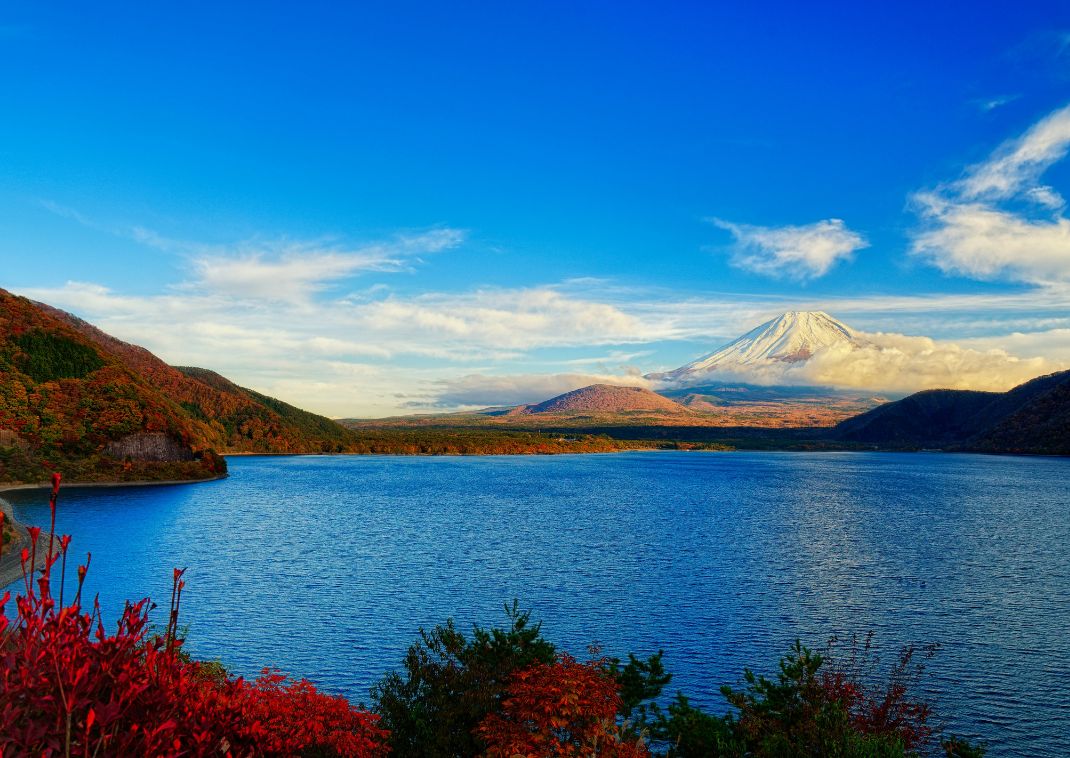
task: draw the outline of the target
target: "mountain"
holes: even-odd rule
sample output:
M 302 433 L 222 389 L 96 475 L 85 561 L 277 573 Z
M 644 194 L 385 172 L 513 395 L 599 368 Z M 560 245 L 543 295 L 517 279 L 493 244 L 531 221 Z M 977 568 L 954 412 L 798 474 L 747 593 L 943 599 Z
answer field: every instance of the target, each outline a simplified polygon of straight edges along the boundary
M 893 448 L 936 448 L 997 452 L 1070 455 L 1070 370 L 1036 378 L 1004 393 L 951 390 L 932 390 L 920 392 L 842 422 L 832 429 L 829 436 L 838 441 L 864 443 Z
M 544 429 L 548 427 L 580 428 L 596 422 L 600 426 L 637 428 L 655 426 L 687 427 L 828 428 L 888 400 L 861 390 L 839 390 L 817 387 L 793 386 L 770 386 L 718 383 L 698 386 L 664 388 L 655 392 L 644 388 L 601 384 L 586 386 L 539 403 L 508 407 L 489 407 L 481 410 L 456 413 L 426 414 L 375 419 L 343 419 L 339 422 L 352 430 L 414 428 L 504 427 L 514 429 Z
M 647 375 L 656 385 L 657 392 L 696 412 L 716 416 L 721 425 L 773 427 L 829 426 L 886 402 L 886 398 L 865 390 L 850 390 L 798 385 L 785 379 L 786 372 L 793 372 L 822 350 L 852 350 L 869 344 L 862 335 L 826 313 L 819 311 L 790 311 L 764 323 L 714 351 L 672 371 Z
M 790 311 L 761 325 L 714 351 L 670 372 L 651 374 L 647 378 L 678 386 L 709 382 L 720 377 L 756 374 L 765 368 L 805 362 L 819 350 L 837 346 L 856 346 L 864 343 L 857 332 L 824 312 Z
M 225 464 L 208 446 L 201 444 L 203 429 L 186 412 L 151 382 L 102 349 L 70 325 L 27 300 L 0 290 L 0 481 L 36 481 L 59 469 L 68 479 L 201 478 L 225 471 Z
M 673 401 L 642 387 L 596 384 L 565 393 L 535 405 L 521 406 L 515 410 L 513 414 L 611 414 L 649 412 L 675 414 L 689 414 L 688 409 Z
M 225 470 L 225 464 L 216 452 L 282 453 L 339 451 L 351 442 L 352 434 L 332 421 L 236 385 L 210 371 L 173 368 L 143 348 L 125 343 L 68 313 L 0 290 L 0 481 L 34 480 L 57 468 L 70 479 L 198 478 Z
M 98 348 L 115 357 L 177 403 L 195 420 L 204 424 L 202 444 L 225 453 L 309 453 L 341 451 L 350 439 L 349 433 L 332 420 L 302 410 L 273 398 L 239 386 L 210 370 L 193 367 L 173 367 L 143 348 L 121 341 L 71 314 L 40 303 L 34 303 L 37 307 L 71 326 L 93 342 Z

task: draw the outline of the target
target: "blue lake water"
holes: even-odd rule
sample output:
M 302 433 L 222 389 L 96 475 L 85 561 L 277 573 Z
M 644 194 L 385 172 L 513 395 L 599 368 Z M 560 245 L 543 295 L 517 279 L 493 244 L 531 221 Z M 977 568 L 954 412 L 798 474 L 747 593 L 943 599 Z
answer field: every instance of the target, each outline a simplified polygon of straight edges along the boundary
M 1070 460 L 937 454 L 656 452 L 554 457 L 231 457 L 231 476 L 223 481 L 173 487 L 65 490 L 57 526 L 74 537 L 72 552 L 93 551 L 87 591 L 99 594 L 106 618 L 115 618 L 125 599 L 150 595 L 167 603 L 173 566 L 189 566 L 183 610 L 191 652 L 248 675 L 270 664 L 361 702 L 382 672 L 397 667 L 418 629 L 453 617 L 463 626 L 501 622 L 503 603 L 516 598 L 543 622 L 546 636 L 580 656 L 593 641 L 613 656 L 664 650 L 674 684 L 698 702 L 722 709 L 719 685 L 736 682 L 745 665 L 767 673 L 796 636 L 818 648 L 833 634 L 874 631 L 889 660 L 901 644 L 937 642 L 942 648 L 929 664 L 927 691 L 954 732 L 990 741 L 990 755 L 1067 756 L 1070 748 Z M 40 492 L 6 493 L 22 521 L 47 525 L 48 505 Z

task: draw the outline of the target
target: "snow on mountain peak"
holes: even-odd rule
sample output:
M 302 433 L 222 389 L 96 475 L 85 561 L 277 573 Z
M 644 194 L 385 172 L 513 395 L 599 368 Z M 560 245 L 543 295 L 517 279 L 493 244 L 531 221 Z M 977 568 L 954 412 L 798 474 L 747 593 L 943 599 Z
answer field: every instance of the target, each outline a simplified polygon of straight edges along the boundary
M 772 364 L 792 364 L 805 362 L 818 351 L 835 346 L 858 346 L 860 342 L 858 333 L 823 311 L 789 311 L 759 326 L 713 352 L 668 373 L 650 377 L 675 383 L 688 382 L 714 372 L 743 372 Z
M 943 388 L 1003 391 L 1026 380 L 1067 367 L 1067 363 L 1056 363 L 1040 358 L 1024 358 L 996 350 L 981 351 L 924 337 L 882 332 L 858 332 L 822 311 L 789 311 L 761 325 L 707 355 L 669 372 L 645 376 L 666 391 L 723 382 L 773 386 L 865 388 L 881 392 L 912 392 L 922 389 Z

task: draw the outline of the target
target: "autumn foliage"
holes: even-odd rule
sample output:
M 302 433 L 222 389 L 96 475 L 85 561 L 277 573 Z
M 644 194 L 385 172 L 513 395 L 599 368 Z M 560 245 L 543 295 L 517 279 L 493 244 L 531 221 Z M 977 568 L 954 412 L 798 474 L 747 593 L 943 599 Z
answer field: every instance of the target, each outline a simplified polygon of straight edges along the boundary
M 830 642 L 830 650 L 840 649 L 819 670 L 818 682 L 824 697 L 840 704 L 853 728 L 863 734 L 881 734 L 894 735 L 907 751 L 917 750 L 929 743 L 935 733 L 931 707 L 915 694 L 924 671 L 924 660 L 932 657 L 936 651 L 935 645 L 920 649 L 910 646 L 903 648 L 885 676 L 876 675 L 880 661 L 873 645 L 873 637 L 871 633 L 863 638 L 852 637 L 844 647 L 835 639 Z
M 330 420 L 238 386 L 207 370 L 171 367 L 146 350 L 114 338 L 71 315 L 0 290 L 0 481 L 41 481 L 57 466 L 70 478 L 86 481 L 197 479 L 217 473 L 221 460 L 210 452 L 318 453 L 343 451 L 352 441 L 352 434 Z M 133 435 L 162 434 L 202 459 L 197 461 L 123 461 L 111 456 L 109 445 Z
M 538 758 L 554 756 L 570 757 L 601 756 L 608 758 L 644 758 L 649 754 L 641 738 L 626 736 L 618 723 L 617 717 L 621 704 L 618 681 L 612 674 L 605 659 L 580 663 L 567 654 L 562 654 L 553 663 L 536 665 L 516 672 L 510 682 L 500 712 L 489 714 L 477 730 L 487 745 L 486 758 Z
M 70 604 L 51 595 L 51 574 L 56 565 L 65 579 L 69 539 L 31 530 L 32 545 L 24 550 L 24 592 L 15 599 L 16 613 L 11 619 L 4 613 L 11 600 L 9 592 L 0 597 L 0 725 L 0 755 L 298 756 L 303 755 L 380 756 L 386 754 L 386 732 L 378 726 L 378 718 L 349 704 L 345 699 L 320 693 L 307 681 L 293 681 L 270 670 L 254 681 L 230 677 L 184 656 L 178 636 L 178 614 L 184 584 L 181 571 L 176 571 L 166 634 L 150 634 L 148 623 L 149 600 L 127 605 L 113 634 L 105 631 L 96 602 L 87 613 L 81 592 L 90 559 L 76 569 L 77 588 Z M 45 565 L 36 581 L 31 569 L 38 551 L 47 551 Z M 54 510 L 60 480 L 54 479 L 52 506 Z

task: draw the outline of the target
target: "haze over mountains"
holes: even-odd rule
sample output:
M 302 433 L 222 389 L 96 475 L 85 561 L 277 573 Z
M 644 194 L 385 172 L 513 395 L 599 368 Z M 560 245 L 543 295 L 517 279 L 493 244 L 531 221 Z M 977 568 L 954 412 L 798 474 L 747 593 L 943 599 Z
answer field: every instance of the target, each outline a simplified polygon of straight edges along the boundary
M 594 384 L 537 402 L 473 412 L 446 413 L 421 417 L 421 423 L 449 424 L 479 416 L 504 424 L 525 416 L 528 424 L 586 424 L 596 419 L 601 423 L 757 427 L 828 427 L 921 387 L 1006 389 L 1043 372 L 1044 360 L 1022 360 L 1001 351 L 980 352 L 920 337 L 858 331 L 823 311 L 788 311 L 703 356 L 672 371 L 651 373 L 636 380 L 644 386 Z M 395 417 L 396 423 L 405 424 L 405 417 Z

